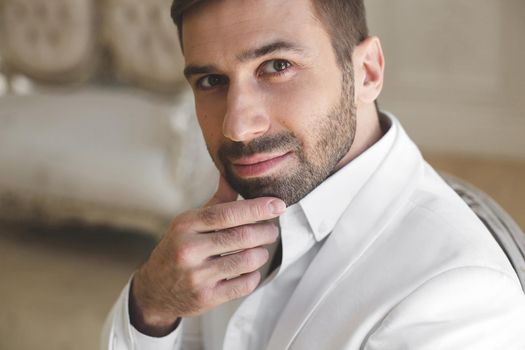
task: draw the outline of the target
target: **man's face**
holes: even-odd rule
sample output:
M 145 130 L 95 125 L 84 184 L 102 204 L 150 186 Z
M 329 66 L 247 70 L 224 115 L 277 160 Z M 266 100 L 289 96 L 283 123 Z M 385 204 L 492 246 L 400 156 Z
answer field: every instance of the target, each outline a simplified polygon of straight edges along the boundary
M 342 71 L 339 66 L 328 33 L 316 16 L 310 0 L 221 0 L 207 2 L 184 15 L 183 40 L 186 64 L 186 74 L 195 94 L 196 112 L 212 159 L 231 186 L 245 198 L 273 196 L 283 199 L 289 205 L 297 202 L 339 168 L 352 143 L 355 132 L 355 114 L 351 68 Z

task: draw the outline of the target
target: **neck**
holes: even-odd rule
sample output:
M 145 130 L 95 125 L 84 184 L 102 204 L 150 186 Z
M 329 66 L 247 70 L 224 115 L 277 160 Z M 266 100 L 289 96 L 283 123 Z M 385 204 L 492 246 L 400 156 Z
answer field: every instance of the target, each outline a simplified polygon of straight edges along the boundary
M 358 107 L 356 115 L 356 131 L 352 146 L 346 156 L 341 160 L 336 169 L 338 170 L 360 155 L 379 140 L 384 135 L 380 124 L 378 112 L 374 104 L 366 104 L 368 105 Z

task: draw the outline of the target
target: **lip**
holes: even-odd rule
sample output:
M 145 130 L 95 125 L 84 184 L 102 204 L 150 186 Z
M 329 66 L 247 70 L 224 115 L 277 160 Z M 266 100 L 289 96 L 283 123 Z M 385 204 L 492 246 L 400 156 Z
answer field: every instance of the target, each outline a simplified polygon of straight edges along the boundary
M 287 160 L 291 156 L 292 152 L 285 152 L 287 153 L 273 154 L 259 154 L 248 157 L 244 157 L 234 161 L 232 164 L 236 174 L 242 177 L 253 177 L 260 176 L 272 170 Z

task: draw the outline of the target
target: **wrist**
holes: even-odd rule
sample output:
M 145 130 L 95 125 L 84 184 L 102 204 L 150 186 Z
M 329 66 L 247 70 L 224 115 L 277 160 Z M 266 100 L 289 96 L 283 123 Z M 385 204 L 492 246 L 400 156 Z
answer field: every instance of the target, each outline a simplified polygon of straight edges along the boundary
M 133 327 L 142 334 L 153 337 L 162 337 L 166 336 L 175 330 L 178 326 L 182 318 L 165 313 L 165 312 L 153 310 L 142 302 L 145 298 L 140 293 L 141 288 L 137 285 L 136 276 L 131 281 L 129 293 L 129 303 L 128 303 L 130 322 Z

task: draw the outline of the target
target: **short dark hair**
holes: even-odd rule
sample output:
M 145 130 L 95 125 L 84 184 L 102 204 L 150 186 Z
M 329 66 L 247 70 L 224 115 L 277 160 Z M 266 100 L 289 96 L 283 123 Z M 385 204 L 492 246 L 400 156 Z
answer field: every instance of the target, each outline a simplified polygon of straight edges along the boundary
M 331 37 L 331 40 L 336 56 L 341 67 L 347 66 L 351 61 L 351 57 L 354 47 L 368 36 L 368 30 L 364 0 L 311 0 L 319 18 L 325 26 Z M 171 16 L 177 27 L 180 43 L 182 48 L 182 25 L 184 13 L 193 8 L 210 0 L 174 0 L 171 7 Z

